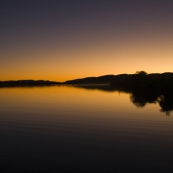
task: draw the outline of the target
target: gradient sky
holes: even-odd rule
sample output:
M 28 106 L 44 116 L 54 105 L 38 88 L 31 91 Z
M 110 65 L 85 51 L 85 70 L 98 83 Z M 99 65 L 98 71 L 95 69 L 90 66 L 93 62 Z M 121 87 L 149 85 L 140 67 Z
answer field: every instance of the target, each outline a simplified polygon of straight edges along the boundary
M 99 76 L 108 74 L 133 73 L 140 70 L 144 70 L 149 73 L 157 72 L 160 73 L 173 71 L 173 0 L 1 0 L 0 5 L 0 80 L 35 79 L 44 79 L 62 81 L 89 76 Z

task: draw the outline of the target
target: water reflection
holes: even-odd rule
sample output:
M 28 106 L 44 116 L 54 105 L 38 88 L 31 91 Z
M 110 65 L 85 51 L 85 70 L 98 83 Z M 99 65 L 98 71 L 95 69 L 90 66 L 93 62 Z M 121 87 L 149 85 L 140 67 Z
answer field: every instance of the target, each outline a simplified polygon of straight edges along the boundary
M 167 93 L 161 95 L 156 93 L 156 92 L 151 93 L 145 92 L 147 93 L 135 92 L 134 92 L 130 94 L 130 99 L 133 104 L 138 107 L 143 107 L 148 103 L 158 103 L 161 109 L 161 110 L 159 111 L 167 113 L 166 114 L 166 115 L 170 115 L 170 113 L 173 109 L 173 94 L 171 92 Z
M 159 96 L 158 100 L 157 100 L 161 108 L 161 112 L 166 112 L 166 115 L 170 115 L 170 112 L 173 111 L 173 95 L 163 95 Z
M 74 87 L 79 88 L 85 89 L 88 90 L 96 90 L 108 92 L 112 92 L 117 91 L 117 90 L 108 84 L 92 84 L 94 85 L 90 84 L 86 85 L 87 84 L 83 85 L 73 85 Z
M 0 148 L 1 172 L 47 172 L 51 173 L 58 172 L 105 172 L 119 172 L 123 173 L 128 172 L 168 172 L 167 170 L 173 170 L 172 165 L 173 149 L 172 151 L 173 141 L 173 116 L 167 117 L 162 115 L 158 110 L 157 106 L 164 107 L 164 111 L 170 109 L 169 104 L 165 104 L 168 100 L 167 95 L 155 95 L 135 93 L 129 93 L 133 97 L 136 103 L 142 103 L 146 105 L 155 101 L 156 105 L 149 104 L 146 109 L 136 109 L 129 100 L 129 94 L 124 93 L 114 90 L 108 88 L 111 86 L 98 86 L 76 87 L 74 86 L 68 87 L 62 86 L 58 86 L 39 88 L 0 88 L 0 94 L 1 98 L 0 103 L 0 133 L 1 139 Z
M 94 90 L 106 92 L 120 92 L 124 92 L 129 94 L 130 100 L 136 107 L 141 108 L 145 107 L 148 104 L 155 103 L 153 104 L 158 104 L 160 107 L 160 111 L 164 113 L 169 116 L 170 114 L 173 110 L 173 91 L 168 91 L 163 93 L 159 92 L 156 90 L 152 90 L 152 92 L 148 91 L 140 91 L 142 90 L 136 91 L 131 91 L 118 90 L 108 84 L 100 84 L 96 85 L 69 85 L 69 87 L 78 88 L 88 90 Z M 33 88 L 47 88 L 52 86 L 20 86 L 16 87 L 16 86 L 14 87 L 10 87 L 11 88 Z M 61 87 L 61 85 L 57 85 L 56 87 Z M 5 87 L 4 86 L 4 89 L 7 88 L 9 87 Z
M 166 113 L 166 115 L 170 115 L 170 114 L 173 110 L 173 93 L 172 91 L 168 91 L 162 94 L 156 90 L 157 91 L 148 92 L 150 91 L 136 91 L 128 92 L 130 95 L 130 100 L 136 107 L 140 107 L 140 108 L 144 107 L 148 104 L 154 103 L 155 104 L 159 104 L 160 108 L 161 108 L 160 111 Z M 74 87 L 81 88 L 88 90 L 98 90 L 108 92 L 114 92 L 118 90 L 114 88 L 109 85 L 74 85 Z M 123 92 L 125 91 L 121 91 L 119 92 Z

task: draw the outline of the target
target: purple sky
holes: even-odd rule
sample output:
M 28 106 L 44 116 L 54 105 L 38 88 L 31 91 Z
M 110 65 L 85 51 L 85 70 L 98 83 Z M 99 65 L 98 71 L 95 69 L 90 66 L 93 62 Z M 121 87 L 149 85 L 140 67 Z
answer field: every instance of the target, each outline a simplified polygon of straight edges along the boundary
M 0 80 L 21 79 L 48 79 L 62 81 L 74 78 L 90 76 L 96 76 L 108 74 L 131 73 L 141 70 L 147 71 L 148 73 L 157 72 L 161 73 L 167 71 L 172 71 L 173 57 L 173 51 L 172 47 L 173 43 L 173 1 L 169 0 L 89 0 L 19 0 L 2 0 L 0 4 Z

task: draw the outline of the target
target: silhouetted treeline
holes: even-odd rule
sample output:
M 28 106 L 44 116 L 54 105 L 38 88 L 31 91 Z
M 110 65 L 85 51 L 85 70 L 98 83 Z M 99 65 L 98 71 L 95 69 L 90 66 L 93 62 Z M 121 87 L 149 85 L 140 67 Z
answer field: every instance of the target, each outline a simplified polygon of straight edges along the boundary
M 47 81 L 43 80 L 19 80 L 15 81 L 0 81 L 0 87 L 15 87 L 22 86 L 20 87 L 25 86 L 48 86 L 60 84 L 59 82 L 51 81 L 45 80 Z
M 129 92 L 139 90 L 146 92 L 144 91 L 150 91 L 159 92 L 173 89 L 173 73 L 169 73 L 157 74 L 159 73 L 148 74 L 144 71 L 140 71 L 135 74 L 128 74 L 112 75 L 108 75 L 97 77 L 90 77 L 79 79 L 69 80 L 63 83 L 64 84 L 109 84 L 113 87 L 120 90 L 131 91 Z
M 147 74 L 146 72 L 142 71 L 135 74 L 128 75 L 127 74 L 125 78 L 116 78 L 111 82 L 111 86 L 112 86 L 117 89 L 133 92 L 137 91 L 144 92 L 155 92 L 161 94 L 163 94 L 173 89 L 173 73 L 154 74 Z

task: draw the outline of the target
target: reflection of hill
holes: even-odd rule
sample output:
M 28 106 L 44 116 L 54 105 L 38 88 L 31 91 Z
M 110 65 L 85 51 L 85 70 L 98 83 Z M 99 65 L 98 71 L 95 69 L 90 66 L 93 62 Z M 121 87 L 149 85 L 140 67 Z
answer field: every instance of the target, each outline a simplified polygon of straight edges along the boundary
M 132 103 L 138 107 L 143 107 L 148 103 L 158 103 L 161 108 L 161 112 L 165 112 L 168 116 L 172 110 L 173 112 L 173 91 L 167 91 L 166 93 L 162 94 L 161 94 L 154 92 L 155 93 L 151 92 L 132 92 L 130 96 L 130 99 Z
M 157 93 L 152 93 L 152 94 L 148 92 L 143 93 L 136 91 L 137 92 L 132 92 L 130 95 L 130 99 L 132 103 L 138 107 L 143 107 L 148 103 L 155 103 L 158 97 Z
M 98 90 L 108 92 L 121 91 L 126 92 L 130 94 L 130 99 L 133 104 L 137 107 L 145 107 L 149 102 L 149 104 L 154 103 L 158 103 L 161 108 L 161 112 L 165 112 L 167 116 L 168 115 L 169 115 L 172 110 L 173 112 L 173 91 L 168 91 L 162 94 L 160 94 L 157 90 L 155 91 L 150 92 L 148 89 L 148 91 L 140 90 L 132 91 L 118 90 L 114 88 L 109 85 L 73 85 L 73 87 L 86 89 L 87 90 Z
M 58 84 L 60 83 L 52 81 L 36 80 L 20 80 L 16 81 L 0 81 L 0 87 L 16 87 L 23 86 L 21 87 L 26 86 L 49 86 Z
M 169 115 L 172 110 L 173 112 L 173 91 L 171 94 L 167 94 L 159 96 L 158 101 L 159 104 L 161 108 L 161 112 L 166 112 L 167 115 Z
M 88 85 L 83 85 L 85 84 L 81 85 L 72 85 L 77 88 L 82 88 L 88 90 L 98 90 L 108 92 L 113 92 L 117 90 L 115 89 L 109 85 L 107 84 L 102 84 L 98 85 L 100 84 L 96 84 L 90 85 L 92 84 Z

